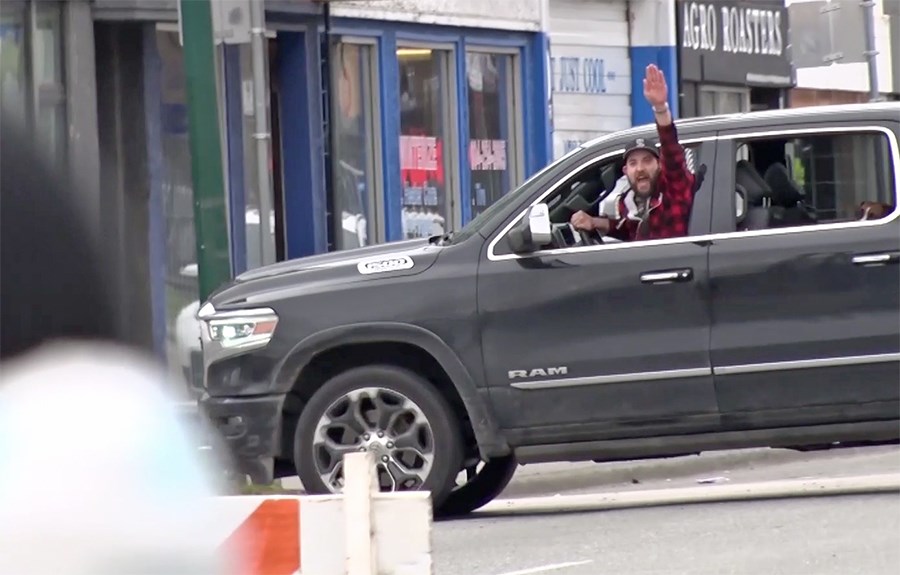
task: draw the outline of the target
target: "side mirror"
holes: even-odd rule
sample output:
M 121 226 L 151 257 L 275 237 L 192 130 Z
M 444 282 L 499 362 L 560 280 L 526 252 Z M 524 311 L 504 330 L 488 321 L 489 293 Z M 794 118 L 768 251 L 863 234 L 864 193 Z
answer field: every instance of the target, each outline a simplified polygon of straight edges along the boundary
M 539 203 L 530 208 L 523 219 L 508 232 L 508 242 L 513 253 L 525 253 L 534 251 L 551 242 L 551 225 L 548 206 L 544 203 Z

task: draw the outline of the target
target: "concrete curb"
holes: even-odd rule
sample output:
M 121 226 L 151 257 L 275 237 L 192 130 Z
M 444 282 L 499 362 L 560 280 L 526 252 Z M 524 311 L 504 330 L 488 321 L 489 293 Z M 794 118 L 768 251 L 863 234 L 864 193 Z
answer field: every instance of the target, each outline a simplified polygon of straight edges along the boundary
M 900 493 L 900 473 L 867 476 L 795 480 L 786 480 L 727 485 L 708 485 L 686 488 L 641 490 L 627 492 L 586 494 L 495 500 L 473 513 L 473 517 L 610 510 L 672 505 L 769 499 L 883 493 Z

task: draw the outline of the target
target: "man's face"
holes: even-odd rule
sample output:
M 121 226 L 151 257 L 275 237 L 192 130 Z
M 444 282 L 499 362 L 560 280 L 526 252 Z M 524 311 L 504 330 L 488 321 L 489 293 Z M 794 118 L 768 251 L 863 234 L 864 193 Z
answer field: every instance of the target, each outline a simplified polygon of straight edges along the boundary
M 624 172 L 632 188 L 636 194 L 646 197 L 651 195 L 655 189 L 659 172 L 659 163 L 657 157 L 648 151 L 638 150 L 628 155 L 624 168 Z

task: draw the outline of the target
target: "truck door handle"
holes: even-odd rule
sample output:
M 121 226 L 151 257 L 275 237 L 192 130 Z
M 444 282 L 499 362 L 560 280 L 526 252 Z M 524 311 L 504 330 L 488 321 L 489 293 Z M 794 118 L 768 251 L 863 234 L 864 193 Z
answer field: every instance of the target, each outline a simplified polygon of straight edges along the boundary
M 892 253 L 864 254 L 854 256 L 851 261 L 854 265 L 867 266 L 879 266 L 898 262 L 898 252 L 894 252 Z
M 658 271 L 642 273 L 640 277 L 642 283 L 653 284 L 661 284 L 691 281 L 693 278 L 693 270 L 690 268 L 682 269 Z

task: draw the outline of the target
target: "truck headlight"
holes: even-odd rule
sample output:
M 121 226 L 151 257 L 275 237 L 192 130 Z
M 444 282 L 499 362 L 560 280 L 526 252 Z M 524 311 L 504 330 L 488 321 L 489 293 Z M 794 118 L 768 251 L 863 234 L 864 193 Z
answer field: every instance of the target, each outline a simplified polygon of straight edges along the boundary
M 267 308 L 257 308 L 221 312 L 208 310 L 204 313 L 199 314 L 205 325 L 204 339 L 223 350 L 245 350 L 258 348 L 267 345 L 272 338 L 278 323 L 278 317 L 274 310 Z

